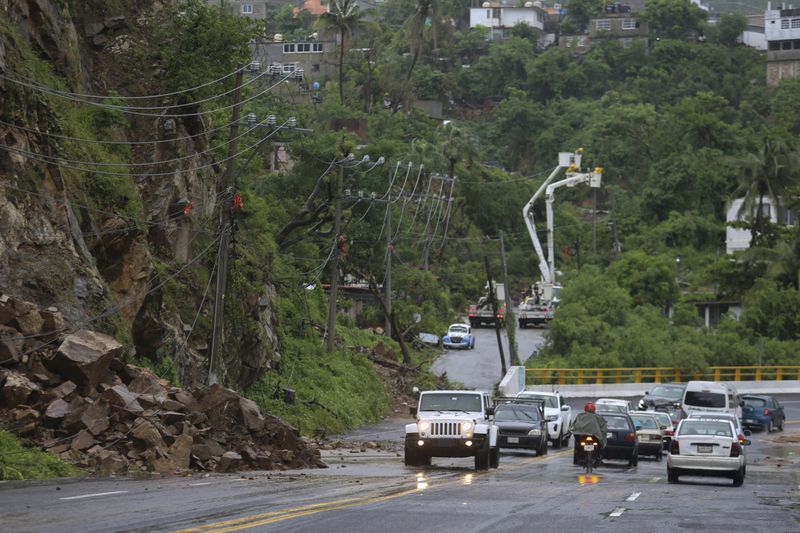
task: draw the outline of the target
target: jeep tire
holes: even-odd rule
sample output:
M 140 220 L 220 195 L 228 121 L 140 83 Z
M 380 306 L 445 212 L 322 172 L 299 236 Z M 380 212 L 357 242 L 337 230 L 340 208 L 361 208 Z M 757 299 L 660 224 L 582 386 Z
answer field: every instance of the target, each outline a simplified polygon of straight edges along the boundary
M 495 447 L 490 449 L 489 468 L 499 468 L 499 447 Z
M 487 441 L 486 445 L 477 451 L 475 457 L 475 471 L 484 471 L 489 469 L 490 461 L 490 449 Z

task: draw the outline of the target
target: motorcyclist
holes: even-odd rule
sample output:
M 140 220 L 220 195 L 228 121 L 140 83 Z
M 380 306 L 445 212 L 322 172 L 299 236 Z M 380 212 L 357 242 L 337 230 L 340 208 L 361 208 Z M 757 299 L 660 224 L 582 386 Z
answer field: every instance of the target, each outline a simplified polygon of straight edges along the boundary
M 602 451 L 606 444 L 607 424 L 604 418 L 596 414 L 596 409 L 594 403 L 589 402 L 584 405 L 584 412 L 578 414 L 571 424 L 569 430 L 575 436 L 574 445 L 573 464 L 578 464 L 578 459 L 583 455 L 583 451 L 580 445 L 581 435 L 590 435 L 594 437 L 598 443 L 594 456 L 597 463 L 603 455 Z

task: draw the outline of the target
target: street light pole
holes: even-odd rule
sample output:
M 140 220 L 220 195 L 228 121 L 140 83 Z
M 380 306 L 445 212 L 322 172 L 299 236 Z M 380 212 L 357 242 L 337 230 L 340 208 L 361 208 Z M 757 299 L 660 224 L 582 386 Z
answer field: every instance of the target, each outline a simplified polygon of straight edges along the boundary
M 392 333 L 392 323 L 391 319 L 392 307 L 392 254 L 393 250 L 392 235 L 392 211 L 391 194 L 389 194 L 387 201 L 387 211 L 386 254 L 386 273 L 384 286 L 386 306 L 385 327 L 385 335 L 391 339 Z

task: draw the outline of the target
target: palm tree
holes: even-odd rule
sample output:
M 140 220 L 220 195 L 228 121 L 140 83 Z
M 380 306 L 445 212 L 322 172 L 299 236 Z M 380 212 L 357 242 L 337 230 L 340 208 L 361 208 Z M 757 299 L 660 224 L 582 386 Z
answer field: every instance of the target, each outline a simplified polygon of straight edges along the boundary
M 744 193 L 744 200 L 736 216 L 741 216 L 744 212 L 751 225 L 751 233 L 754 244 L 757 237 L 764 234 L 766 222 L 764 215 L 764 201 L 767 197 L 774 209 L 780 208 L 781 196 L 784 191 L 797 177 L 798 167 L 792 164 L 796 158 L 796 154 L 791 151 L 786 142 L 781 139 L 766 138 L 757 150 L 748 154 L 738 162 L 741 168 L 739 186 L 736 192 L 740 195 Z
M 406 21 L 406 25 L 408 29 L 412 60 L 406 75 L 406 81 L 410 80 L 413 71 L 424 47 L 424 34 L 426 26 L 430 23 L 433 42 L 433 49 L 436 50 L 438 45 L 437 41 L 436 24 L 438 17 L 440 8 L 438 0 L 417 0 L 416 8 Z
M 330 4 L 329 11 L 321 16 L 322 23 L 326 26 L 338 30 L 340 39 L 339 63 L 338 67 L 339 71 L 339 83 L 340 103 L 344 104 L 344 73 L 343 66 L 345 50 L 345 43 L 346 39 L 360 23 L 361 18 L 361 14 L 356 0 L 332 0 Z

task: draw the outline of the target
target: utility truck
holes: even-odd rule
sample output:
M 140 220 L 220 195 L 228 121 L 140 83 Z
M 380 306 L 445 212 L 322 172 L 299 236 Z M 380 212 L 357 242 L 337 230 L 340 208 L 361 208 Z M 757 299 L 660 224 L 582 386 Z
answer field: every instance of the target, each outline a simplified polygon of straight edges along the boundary
M 555 190 L 563 186 L 572 187 L 586 182 L 593 188 L 600 188 L 603 168 L 597 167 L 590 172 L 581 172 L 582 148 L 574 152 L 559 152 L 558 165 L 538 189 L 523 209 L 523 216 L 535 251 L 539 261 L 540 281 L 533 284 L 526 299 L 521 303 L 518 321 L 520 328 L 546 324 L 553 319 L 559 301 L 558 296 L 561 286 L 557 281 L 554 261 L 553 206 Z M 548 252 L 546 258 L 535 229 L 533 204 L 545 192 L 546 202 L 546 219 Z M 552 182 L 562 170 L 566 171 L 565 179 L 556 182 Z
M 502 324 L 505 317 L 505 308 L 506 302 L 505 287 L 503 283 L 492 283 L 497 307 L 497 314 L 495 315 L 491 301 L 489 283 L 484 287 L 484 294 L 478 299 L 477 303 L 470 305 L 468 314 L 470 325 L 474 328 L 484 325 L 493 325 L 497 320 Z

